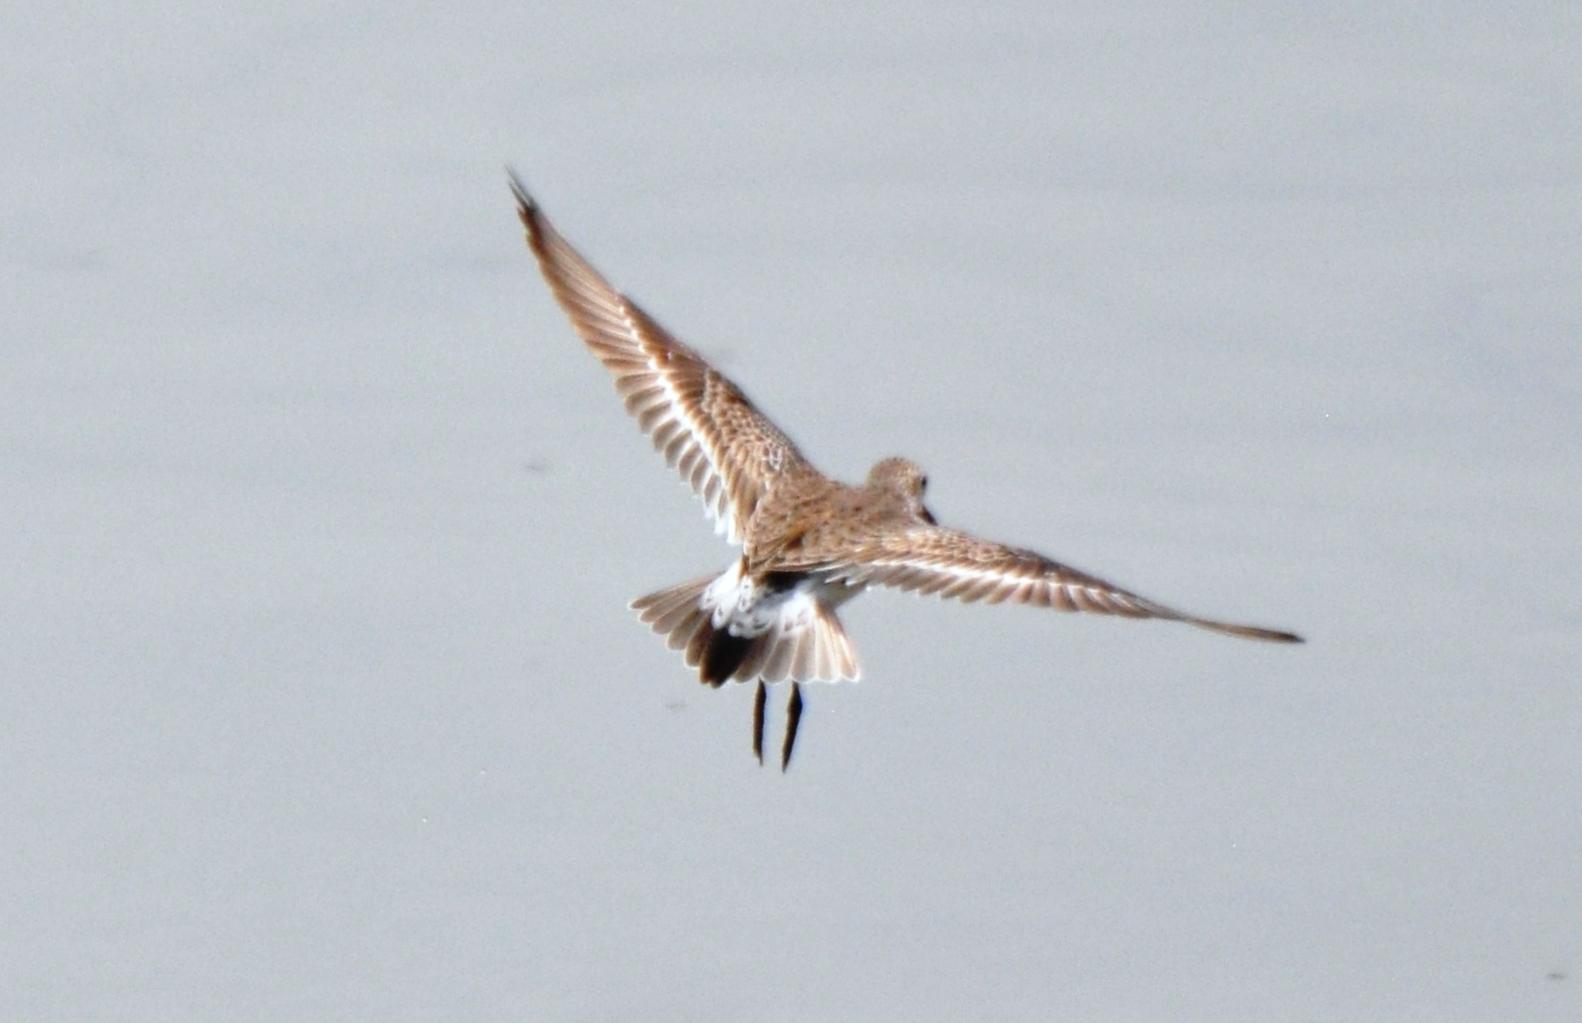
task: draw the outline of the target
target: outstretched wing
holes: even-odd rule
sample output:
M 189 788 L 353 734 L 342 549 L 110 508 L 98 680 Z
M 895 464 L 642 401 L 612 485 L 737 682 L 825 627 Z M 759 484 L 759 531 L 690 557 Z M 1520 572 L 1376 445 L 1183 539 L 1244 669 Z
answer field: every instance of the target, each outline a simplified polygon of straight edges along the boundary
M 920 525 L 857 544 L 832 567 L 822 567 L 832 580 L 841 579 L 853 585 L 877 585 L 960 599 L 964 601 L 1015 602 L 1057 609 L 1179 621 L 1233 636 L 1281 642 L 1302 642 L 1294 633 L 1203 618 L 1169 608 L 1096 577 L 1061 564 L 1034 552 L 982 540 L 962 531 Z
M 775 476 L 804 461 L 790 440 L 750 403 L 737 386 L 710 366 L 701 356 L 673 337 L 636 304 L 612 287 L 553 227 L 514 173 L 510 180 L 528 240 L 550 289 L 586 345 L 614 375 L 618 393 L 656 448 L 701 497 L 718 530 L 739 544 L 745 524 Z

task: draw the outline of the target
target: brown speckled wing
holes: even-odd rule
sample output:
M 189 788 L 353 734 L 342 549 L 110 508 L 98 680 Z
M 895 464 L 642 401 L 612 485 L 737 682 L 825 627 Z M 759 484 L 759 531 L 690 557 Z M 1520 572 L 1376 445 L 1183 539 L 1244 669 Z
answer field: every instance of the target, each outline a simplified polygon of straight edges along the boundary
M 529 242 L 550 289 L 586 345 L 615 377 L 617 392 L 656 448 L 700 497 L 718 529 L 734 543 L 740 543 L 744 526 L 774 477 L 804 461 L 790 440 L 750 403 L 738 387 L 671 335 L 638 306 L 611 286 L 554 228 L 514 174 L 510 180 Z
M 832 580 L 842 579 L 853 585 L 878 585 L 967 601 L 1014 602 L 1057 609 L 1179 621 L 1228 635 L 1279 642 L 1301 642 L 1301 637 L 1289 632 L 1207 619 L 1172 609 L 1093 576 L 1058 563 L 1034 552 L 985 541 L 960 531 L 936 527 L 919 527 L 892 533 L 855 545 L 833 568 L 825 568 Z

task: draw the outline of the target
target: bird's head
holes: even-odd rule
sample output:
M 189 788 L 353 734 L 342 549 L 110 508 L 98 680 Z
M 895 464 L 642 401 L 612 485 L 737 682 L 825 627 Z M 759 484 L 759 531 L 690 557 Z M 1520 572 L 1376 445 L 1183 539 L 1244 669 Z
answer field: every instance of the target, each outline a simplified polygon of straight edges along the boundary
M 928 481 L 927 474 L 916 464 L 901 457 L 888 457 L 877 462 L 870 471 L 867 484 L 871 490 L 882 492 L 896 500 L 902 507 L 931 524 L 936 520 L 923 504 L 923 497 Z

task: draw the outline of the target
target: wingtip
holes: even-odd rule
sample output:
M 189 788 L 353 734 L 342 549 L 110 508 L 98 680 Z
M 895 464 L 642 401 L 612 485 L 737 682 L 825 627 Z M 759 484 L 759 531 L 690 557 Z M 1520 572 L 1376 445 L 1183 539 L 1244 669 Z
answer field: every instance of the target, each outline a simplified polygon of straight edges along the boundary
M 1201 628 L 1227 635 L 1262 641 L 1286 644 L 1299 644 L 1306 643 L 1304 637 L 1293 632 L 1256 626 L 1229 623 L 1213 620 L 1184 616 L 1183 620 Z
M 1252 638 L 1281 643 L 1298 644 L 1305 643 L 1304 637 L 1294 632 L 1279 629 L 1251 626 L 1247 626 L 1248 631 L 1247 635 Z
M 506 165 L 505 169 L 508 179 L 509 186 L 518 204 L 520 212 L 525 215 L 538 210 L 538 205 L 513 167 Z
M 1242 627 L 1245 631 L 1237 633 L 1246 637 L 1272 642 L 1290 644 L 1300 644 L 1305 643 L 1305 638 L 1293 632 L 1259 627 Z

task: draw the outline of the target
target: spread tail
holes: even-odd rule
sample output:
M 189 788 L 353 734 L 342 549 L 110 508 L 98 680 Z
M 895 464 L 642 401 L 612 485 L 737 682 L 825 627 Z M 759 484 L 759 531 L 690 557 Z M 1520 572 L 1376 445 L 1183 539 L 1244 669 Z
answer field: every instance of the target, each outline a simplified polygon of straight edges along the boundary
M 743 577 L 739 563 L 720 576 L 705 576 L 635 599 L 631 606 L 655 632 L 665 637 L 669 648 L 682 651 L 689 667 L 698 668 L 701 681 L 717 687 L 727 681 L 830 681 L 855 680 L 860 676 L 855 652 L 832 607 L 821 600 L 815 582 L 803 578 L 780 590 Z

